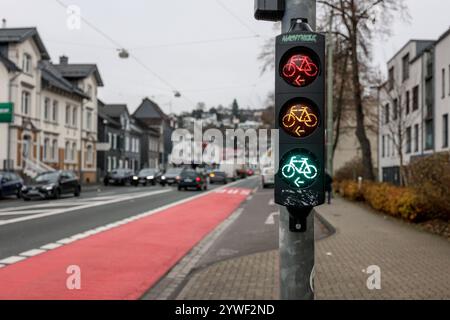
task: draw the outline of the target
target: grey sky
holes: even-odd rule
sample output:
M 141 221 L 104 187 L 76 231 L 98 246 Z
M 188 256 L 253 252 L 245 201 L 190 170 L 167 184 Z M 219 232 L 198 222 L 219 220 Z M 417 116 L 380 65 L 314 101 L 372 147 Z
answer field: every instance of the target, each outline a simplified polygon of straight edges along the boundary
M 144 96 L 153 97 L 167 111 L 177 112 L 191 109 L 197 101 L 204 101 L 208 107 L 220 104 L 229 105 L 235 97 L 242 107 L 262 107 L 268 93 L 273 87 L 273 74 L 260 75 L 260 63 L 256 60 L 265 38 L 275 35 L 271 23 L 255 21 L 253 17 L 253 0 L 220 0 L 237 18 L 228 12 L 215 0 L 60 0 L 69 5 L 80 6 L 82 16 L 133 53 L 147 66 L 183 93 L 183 98 L 174 100 L 169 87 L 132 59 L 122 60 L 117 57 L 116 46 L 83 23 L 81 30 L 69 30 L 66 26 L 67 13 L 55 0 L 2 0 L 0 18 L 6 18 L 10 27 L 37 26 L 54 62 L 62 54 L 68 55 L 71 62 L 93 62 L 98 64 L 106 86 L 100 90 L 100 96 L 108 103 L 128 103 L 130 110 L 134 110 Z M 407 0 L 412 18 L 411 23 L 395 22 L 394 36 L 388 41 L 380 41 L 376 47 L 375 62 L 381 65 L 410 38 L 436 38 L 450 26 L 449 12 L 450 2 L 441 0 Z M 158 46 L 160 45 L 240 37 L 236 40 L 173 46 Z M 255 33 L 260 34 L 259 38 L 254 37 Z

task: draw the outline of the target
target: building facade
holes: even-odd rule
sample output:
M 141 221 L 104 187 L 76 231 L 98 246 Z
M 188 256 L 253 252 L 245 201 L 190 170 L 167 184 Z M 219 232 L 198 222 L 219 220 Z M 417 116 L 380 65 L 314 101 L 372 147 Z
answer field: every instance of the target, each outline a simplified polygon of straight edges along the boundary
M 380 89 L 379 122 L 379 160 L 380 166 L 378 174 L 381 181 L 397 184 L 402 184 L 401 168 L 408 165 L 411 160 L 437 152 L 448 150 L 449 131 L 450 89 L 450 33 L 447 32 L 437 40 L 410 40 L 388 63 L 388 80 Z
M 93 116 L 97 111 L 96 95 L 98 86 L 103 85 L 96 67 L 97 78 L 94 82 L 88 75 L 75 79 L 61 70 L 58 65 L 52 64 L 48 53 L 38 33 L 36 28 L 1 28 L 0 33 L 0 82 L 3 87 L 0 94 L 0 102 L 12 102 L 14 106 L 14 115 L 13 124 L 0 124 L 0 161 L 5 169 L 13 170 L 25 176 L 32 177 L 41 172 L 50 170 L 61 169 L 73 170 L 85 182 L 92 182 L 96 181 L 95 158 L 96 135 L 90 134 L 96 132 L 96 122 Z M 88 92 L 81 84 L 92 81 L 92 93 Z

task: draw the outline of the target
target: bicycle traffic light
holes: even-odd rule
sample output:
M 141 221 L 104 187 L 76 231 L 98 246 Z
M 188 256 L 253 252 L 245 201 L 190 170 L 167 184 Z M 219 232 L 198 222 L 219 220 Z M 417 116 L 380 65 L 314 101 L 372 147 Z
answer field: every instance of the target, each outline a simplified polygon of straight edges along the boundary
M 324 70 L 325 54 L 325 36 L 311 31 L 295 31 L 280 35 L 276 39 L 276 70 L 275 97 L 276 127 L 279 131 L 279 164 L 275 179 L 275 202 L 283 206 L 294 209 L 309 208 L 323 204 L 325 200 L 324 184 L 325 174 L 324 168 L 325 144 L 325 74 Z

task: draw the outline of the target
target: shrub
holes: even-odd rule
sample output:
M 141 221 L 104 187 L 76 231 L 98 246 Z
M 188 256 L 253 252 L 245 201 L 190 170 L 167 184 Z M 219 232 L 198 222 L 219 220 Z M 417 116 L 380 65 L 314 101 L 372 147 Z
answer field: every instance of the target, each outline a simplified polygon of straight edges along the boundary
M 421 221 L 427 218 L 427 209 L 422 197 L 419 196 L 414 189 L 403 188 L 394 186 L 384 183 L 374 183 L 368 182 L 363 184 L 361 190 L 359 190 L 357 182 L 351 181 L 344 181 L 337 184 L 338 189 L 336 189 L 343 197 L 355 201 L 366 201 L 370 206 L 376 210 L 392 216 L 415 222 Z
M 409 181 L 411 187 L 415 189 L 416 193 L 422 196 L 426 202 L 427 208 L 435 217 L 440 217 L 450 221 L 450 153 L 446 152 L 432 155 L 417 160 L 411 163 L 409 167 L 410 178 Z

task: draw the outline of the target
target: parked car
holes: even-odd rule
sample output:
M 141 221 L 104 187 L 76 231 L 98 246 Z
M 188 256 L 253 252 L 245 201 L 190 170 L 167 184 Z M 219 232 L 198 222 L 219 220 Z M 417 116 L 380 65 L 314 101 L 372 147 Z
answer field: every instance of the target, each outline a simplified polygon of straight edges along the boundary
M 250 177 L 254 175 L 255 173 L 253 169 L 248 169 L 247 172 L 247 176 Z
M 275 181 L 274 180 L 274 169 L 271 167 L 266 167 L 261 170 L 261 181 L 263 188 L 267 188 L 270 185 L 274 185 Z
M 156 169 L 150 169 L 146 168 L 148 169 L 143 169 L 137 174 L 133 176 L 133 185 L 137 186 L 141 185 L 141 184 L 145 186 L 149 184 L 154 185 L 155 185 L 157 180 L 159 179 L 160 175 L 159 171 Z
M 123 185 L 130 184 L 132 183 L 132 179 L 134 175 L 133 171 L 129 169 L 117 169 L 110 172 L 105 176 L 104 180 L 104 184 L 105 186 L 110 185 Z
M 227 184 L 227 176 L 225 172 L 219 171 L 212 171 L 209 175 L 209 181 L 211 184 L 218 183 Z
M 35 177 L 30 184 L 23 186 L 21 191 L 21 195 L 26 202 L 33 199 L 58 199 L 63 195 L 72 194 L 76 197 L 79 197 L 81 193 L 81 186 L 78 178 L 72 171 L 54 171 L 52 172 L 44 172 Z
M 186 190 L 190 188 L 193 188 L 199 190 L 199 191 L 203 190 L 207 190 L 207 176 L 201 173 L 197 172 L 193 170 L 186 170 L 181 173 L 180 180 L 178 184 L 178 189 L 179 191 L 183 189 Z
M 0 171 L 0 198 L 4 197 L 5 196 L 10 196 L 14 195 L 18 198 L 20 198 L 21 188 L 22 190 L 23 184 L 23 179 L 14 173 L 10 172 Z
M 181 174 L 187 169 L 184 168 L 172 168 L 167 170 L 167 172 L 162 175 L 161 178 L 160 182 L 162 186 L 169 185 L 178 184 L 181 178 Z

